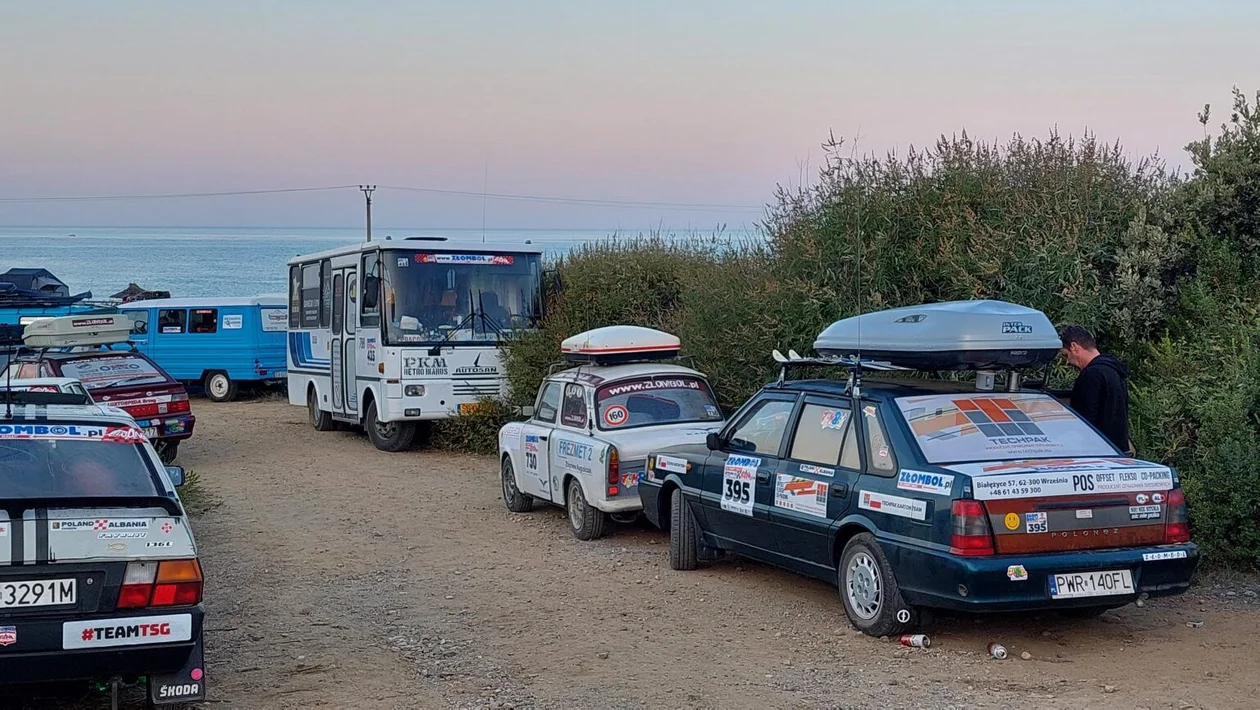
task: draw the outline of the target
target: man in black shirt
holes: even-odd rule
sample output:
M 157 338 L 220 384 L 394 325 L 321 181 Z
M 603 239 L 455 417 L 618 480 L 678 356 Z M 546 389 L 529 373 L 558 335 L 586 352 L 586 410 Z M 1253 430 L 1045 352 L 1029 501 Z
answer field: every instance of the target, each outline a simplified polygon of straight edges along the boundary
M 1099 430 L 1120 450 L 1132 454 L 1129 438 L 1128 413 L 1127 367 L 1115 357 L 1100 353 L 1094 338 L 1084 327 L 1069 324 L 1060 331 L 1063 357 L 1080 371 L 1070 397 L 1071 407 Z

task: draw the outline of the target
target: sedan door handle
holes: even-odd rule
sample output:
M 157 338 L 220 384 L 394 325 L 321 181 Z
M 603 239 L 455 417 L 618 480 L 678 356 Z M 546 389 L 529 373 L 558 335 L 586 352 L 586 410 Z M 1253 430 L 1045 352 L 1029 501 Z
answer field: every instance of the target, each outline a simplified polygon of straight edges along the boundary
M 541 435 L 539 437 L 540 442 L 541 441 L 547 441 L 549 437 Z
M 831 496 L 841 498 L 847 496 L 848 492 L 848 485 L 845 483 L 834 483 L 831 487 Z
M 758 482 L 764 482 L 768 481 L 770 476 L 769 472 L 757 472 L 756 478 Z

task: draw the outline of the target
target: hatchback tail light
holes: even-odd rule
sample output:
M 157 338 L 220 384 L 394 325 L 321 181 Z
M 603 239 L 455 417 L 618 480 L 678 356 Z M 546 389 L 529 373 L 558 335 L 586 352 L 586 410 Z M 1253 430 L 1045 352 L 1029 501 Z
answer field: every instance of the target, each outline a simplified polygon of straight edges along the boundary
M 608 459 L 608 496 L 618 496 L 620 479 L 620 467 L 619 454 L 615 446 L 611 446 L 609 450 Z
M 1188 510 L 1182 489 L 1176 488 L 1169 492 L 1167 506 L 1165 533 L 1165 543 L 1185 543 L 1191 541 L 1188 520 Z
M 954 500 L 951 507 L 952 521 L 951 554 L 966 556 L 979 556 L 995 554 L 993 539 L 987 515 L 982 503 L 974 500 Z
M 186 392 L 181 392 L 173 395 L 168 407 L 168 413 L 185 413 L 190 411 L 190 403 L 189 398 Z
M 203 579 L 198 560 L 190 559 L 139 562 L 135 561 L 128 563 L 117 603 L 118 609 L 191 605 L 199 603 L 202 598 Z

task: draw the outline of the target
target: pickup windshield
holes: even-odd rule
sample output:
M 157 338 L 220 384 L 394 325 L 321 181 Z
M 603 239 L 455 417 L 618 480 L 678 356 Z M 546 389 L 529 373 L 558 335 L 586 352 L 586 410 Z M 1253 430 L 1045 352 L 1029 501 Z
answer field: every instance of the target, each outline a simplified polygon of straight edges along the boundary
M 1083 420 L 1057 400 L 1045 394 L 1025 393 L 993 394 L 962 393 L 950 395 L 934 395 L 897 398 L 897 404 L 927 462 L 933 464 L 1005 461 L 1040 458 L 1106 457 L 1119 455 L 1118 451 Z
M 389 343 L 422 345 L 445 341 L 452 344 L 494 342 L 516 330 L 534 327 L 539 313 L 541 268 L 539 255 L 516 253 L 449 253 L 389 250 L 382 253 L 384 264 L 384 300 L 383 319 Z
M 599 428 L 608 431 L 645 426 L 694 422 L 714 422 L 722 420 L 722 414 L 706 382 L 696 377 L 672 375 L 660 375 L 620 381 L 603 386 L 596 393 L 596 405 L 599 416 Z
M 0 428 L 0 497 L 17 498 L 50 497 L 54 498 L 149 497 L 159 495 L 145 457 L 143 446 L 135 440 L 140 434 L 131 428 L 82 425 L 41 425 L 3 424 Z
M 129 354 L 103 355 L 97 356 L 81 357 L 61 361 L 60 366 L 62 376 L 77 379 L 89 390 L 114 387 L 164 383 L 168 381 L 166 376 L 150 362 L 144 358 Z

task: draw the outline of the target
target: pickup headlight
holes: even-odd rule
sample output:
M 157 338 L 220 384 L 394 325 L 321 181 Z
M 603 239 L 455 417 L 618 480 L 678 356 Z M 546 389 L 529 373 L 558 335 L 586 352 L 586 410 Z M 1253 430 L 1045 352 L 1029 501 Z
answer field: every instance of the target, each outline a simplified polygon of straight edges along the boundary
M 405 388 L 405 395 L 409 397 L 423 397 L 425 394 L 425 385 L 407 385 Z

